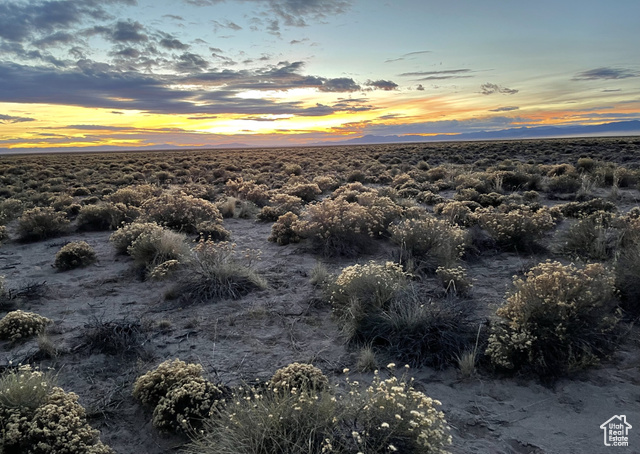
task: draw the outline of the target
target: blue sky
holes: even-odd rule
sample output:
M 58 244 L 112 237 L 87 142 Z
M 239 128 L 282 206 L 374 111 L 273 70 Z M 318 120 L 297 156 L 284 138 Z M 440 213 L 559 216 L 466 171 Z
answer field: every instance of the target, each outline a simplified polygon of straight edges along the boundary
M 177 146 L 215 146 L 238 143 L 250 145 L 299 145 L 348 139 L 364 135 L 449 134 L 543 125 L 587 125 L 640 118 L 640 4 L 637 0 L 536 2 L 485 0 L 414 1 L 310 0 L 10 0 L 0 3 L 0 149 Z

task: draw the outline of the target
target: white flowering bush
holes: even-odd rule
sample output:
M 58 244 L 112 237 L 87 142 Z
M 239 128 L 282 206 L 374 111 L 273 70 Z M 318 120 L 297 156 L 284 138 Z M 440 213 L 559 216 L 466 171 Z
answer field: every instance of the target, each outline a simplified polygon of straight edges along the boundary
M 612 257 L 616 248 L 619 237 L 619 233 L 615 226 L 616 222 L 616 216 L 610 212 L 602 211 L 596 211 L 591 214 L 585 216 L 575 222 L 564 235 L 564 243 L 561 248 L 563 252 L 568 254 L 586 259 L 599 260 L 603 261 Z
M 588 264 L 584 268 L 547 261 L 531 269 L 526 275 L 526 279 L 519 278 L 514 281 L 515 290 L 508 297 L 505 305 L 497 310 L 498 321 L 493 324 L 486 353 L 494 364 L 502 369 L 515 370 L 526 367 L 543 376 L 561 375 L 594 364 L 609 351 L 615 339 L 614 332 L 618 319 L 614 313 L 615 304 L 614 293 L 614 277 L 600 264 Z
M 9 340 L 13 342 L 30 337 L 36 336 L 44 330 L 46 326 L 53 322 L 49 319 L 37 314 L 20 310 L 16 310 L 8 313 L 0 320 L 0 339 L 5 340 Z
M 242 177 L 236 179 L 227 181 L 225 185 L 225 191 L 227 195 L 252 202 L 259 206 L 263 206 L 267 203 L 269 196 L 268 187 L 263 184 L 258 184 L 252 180 L 245 181 Z
M 74 241 L 63 246 L 56 254 L 54 263 L 54 267 L 61 271 L 69 270 L 90 265 L 96 262 L 97 260 L 96 254 L 93 248 L 85 241 Z
M 132 222 L 134 223 L 127 224 L 118 229 L 110 236 L 109 240 L 114 246 L 119 254 L 126 254 L 130 245 L 142 234 L 161 231 L 162 227 L 156 223 L 150 222 Z
M 344 268 L 329 288 L 329 298 L 335 313 L 340 317 L 349 313 L 352 305 L 356 302 L 371 309 L 381 308 L 394 296 L 396 292 L 405 287 L 410 277 L 399 264 L 391 262 L 381 263 L 371 261 L 365 264 L 358 264 L 350 266 Z
M 113 454 L 112 450 L 99 441 L 99 432 L 88 425 L 84 408 L 77 403 L 78 397 L 75 393 L 67 393 L 62 389 L 53 385 L 49 376 L 24 365 L 17 371 L 6 372 L 0 379 L 0 450 L 9 453 L 42 454 Z
M 290 392 L 294 388 L 300 392 L 314 392 L 328 389 L 329 383 L 327 378 L 320 369 L 310 364 L 295 362 L 276 371 L 270 381 L 269 386 L 276 391 L 281 390 Z
M 313 241 L 316 247 L 326 255 L 336 255 L 353 256 L 365 251 L 371 244 L 371 240 L 386 235 L 390 224 L 402 214 L 402 208 L 394 203 L 390 198 L 378 196 L 377 191 L 364 187 L 348 188 L 342 187 L 334 191 L 334 199 L 328 199 L 307 208 L 301 219 L 294 226 L 294 230 L 300 237 L 309 238 Z M 355 183 L 346 186 L 360 185 Z
M 482 208 L 475 211 L 474 216 L 481 227 L 502 246 L 510 248 L 529 249 L 541 238 L 557 224 L 549 209 L 542 208 L 534 212 L 528 205 L 515 208 L 509 208 L 505 211 L 493 208 Z
M 263 207 L 258 215 L 258 218 L 263 221 L 276 221 L 281 216 L 289 212 L 299 216 L 302 209 L 303 201 L 300 197 L 281 193 L 275 193 L 270 198 L 269 205 Z
M 180 261 L 189 255 L 190 251 L 189 247 L 186 243 L 186 238 L 184 234 L 162 228 L 158 230 L 154 228 L 139 234 L 127 249 L 128 254 L 133 258 L 136 264 L 151 270 L 156 266 L 169 260 L 176 260 Z
M 228 390 L 224 387 L 213 383 L 201 377 L 189 377 L 172 387 L 168 391 L 160 400 L 154 410 L 152 422 L 154 427 L 163 431 L 177 431 L 187 433 L 200 430 L 204 421 L 216 415 L 224 405 Z
M 308 454 L 333 453 L 340 454 L 363 453 L 377 454 L 399 452 L 410 454 L 434 453 L 444 454 L 452 439 L 444 415 L 437 407 L 441 404 L 415 389 L 412 381 L 393 377 L 383 381 L 376 373 L 371 385 L 347 380 L 345 387 L 331 388 L 308 393 L 291 388 L 290 392 L 276 392 L 268 386 L 259 389 L 239 390 L 234 394 L 218 417 L 210 418 L 185 451 L 192 454 Z
M 401 246 L 404 260 L 413 259 L 417 268 L 432 272 L 439 266 L 450 266 L 456 263 L 464 253 L 468 240 L 466 232 L 458 226 L 453 225 L 446 221 L 430 216 L 420 218 L 406 219 L 390 228 L 392 241 Z
M 298 222 L 299 218 L 297 215 L 292 212 L 288 212 L 278 217 L 276 222 L 272 225 L 270 237 L 268 237 L 268 241 L 276 243 L 280 245 L 286 245 L 292 243 L 297 243 L 301 240 L 300 236 L 296 233 L 295 227 Z
M 460 266 L 455 267 L 438 267 L 436 270 L 436 274 L 440 281 L 446 293 L 451 293 L 461 295 L 467 295 L 473 286 L 471 279 L 467 275 L 466 270 Z
M 415 389 L 412 379 L 393 377 L 383 380 L 377 372 L 370 386 L 365 386 L 355 381 L 349 381 L 350 388 L 342 403 L 346 409 L 343 418 L 346 430 L 351 432 L 343 434 L 342 444 L 344 448 L 336 452 L 389 453 L 395 452 L 404 453 L 433 453 L 443 454 L 447 452 L 446 448 L 453 441 L 443 412 L 439 411 L 440 402 Z
M 134 384 L 133 391 L 133 396 L 143 404 L 154 408 L 164 396 L 165 397 L 171 388 L 186 380 L 202 378 L 203 372 L 202 365 L 190 363 L 188 364 L 178 359 L 164 361 L 155 369 L 148 372 L 137 378 Z
M 155 222 L 168 228 L 186 233 L 198 233 L 198 225 L 205 221 L 214 222 L 220 224 L 222 223 L 222 216 L 215 204 L 206 200 L 179 193 L 177 194 L 164 193 L 161 195 L 150 199 L 143 203 L 142 207 L 143 213 L 142 220 L 151 222 Z

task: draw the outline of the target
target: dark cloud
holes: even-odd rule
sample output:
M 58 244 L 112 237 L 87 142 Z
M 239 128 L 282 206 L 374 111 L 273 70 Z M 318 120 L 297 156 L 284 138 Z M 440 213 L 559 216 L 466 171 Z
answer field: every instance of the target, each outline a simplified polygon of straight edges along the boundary
M 17 123 L 26 122 L 37 121 L 33 118 L 25 117 L 13 116 L 4 114 L 0 114 L 0 124 L 10 124 Z
M 171 50 L 185 50 L 189 48 L 189 45 L 183 43 L 179 40 L 175 38 L 171 37 L 166 37 L 161 39 L 158 43 L 163 48 Z
M 219 118 L 218 116 L 214 115 L 211 115 L 207 116 L 197 116 L 187 117 L 187 119 L 192 120 L 204 120 L 215 119 Z
M 520 107 L 512 106 L 504 106 L 506 107 L 501 107 L 494 109 L 489 110 L 492 112 L 504 112 L 518 110 L 519 108 Z
M 118 21 L 112 31 L 110 36 L 113 41 L 118 42 L 143 42 L 148 40 L 148 36 L 144 33 L 144 29 L 143 25 L 136 21 L 135 22 L 127 21 Z
M 167 14 L 162 16 L 163 18 L 167 18 L 179 21 L 184 21 L 184 18 L 181 16 L 171 14 Z
M 577 74 L 572 80 L 577 81 L 583 80 L 614 79 L 623 79 L 636 77 L 640 77 L 640 72 L 622 68 L 602 67 L 585 71 Z
M 213 19 L 214 29 L 217 33 L 220 29 L 224 29 L 236 31 L 242 30 L 242 27 L 235 23 L 228 20 L 223 21 L 225 22 L 221 22 L 214 20 Z
M 486 83 L 481 85 L 481 93 L 484 95 L 489 95 L 497 93 L 512 95 L 518 93 L 519 90 L 503 87 L 496 84 L 490 83 Z
M 364 84 L 367 86 L 382 90 L 387 91 L 395 90 L 398 86 L 399 85 L 391 81 L 385 80 L 381 80 L 373 81 L 369 80 Z
M 0 37 L 6 40 L 19 42 L 32 39 L 34 35 L 48 35 L 72 28 L 85 19 L 107 19 L 108 15 L 103 6 L 110 4 L 136 4 L 135 0 L 28 0 L 24 2 L 10 2 L 4 1 L 0 3 Z
M 324 79 L 322 85 L 318 87 L 320 91 L 325 92 L 352 92 L 360 90 L 361 88 L 353 79 L 349 78 L 335 78 L 333 79 Z
M 425 89 L 422 84 L 418 84 L 418 87 L 417 85 L 416 90 L 420 91 L 424 91 Z
M 400 73 L 399 76 L 404 77 L 419 77 L 419 79 L 415 79 L 420 81 L 429 80 L 437 80 L 459 78 L 463 78 L 474 77 L 467 74 L 474 72 L 470 69 L 465 68 L 463 69 L 446 70 L 438 71 L 427 71 Z
M 190 52 L 186 52 L 177 57 L 174 67 L 178 72 L 187 73 L 200 72 L 205 70 L 208 68 L 209 64 L 205 59 L 198 55 Z
M 623 90 L 619 89 L 605 89 L 603 90 L 601 91 L 603 92 L 607 92 L 605 93 L 614 92 L 619 92 Z
M 409 59 L 414 59 L 416 56 L 431 53 L 431 51 L 425 51 L 417 51 L 404 54 L 401 56 L 396 58 L 390 59 L 385 60 L 385 63 L 389 63 L 406 60 Z
M 68 44 L 76 42 L 77 38 L 73 35 L 69 33 L 60 31 L 49 35 L 37 40 L 33 43 L 36 47 L 40 48 L 44 48 L 53 46 L 57 46 L 63 44 Z

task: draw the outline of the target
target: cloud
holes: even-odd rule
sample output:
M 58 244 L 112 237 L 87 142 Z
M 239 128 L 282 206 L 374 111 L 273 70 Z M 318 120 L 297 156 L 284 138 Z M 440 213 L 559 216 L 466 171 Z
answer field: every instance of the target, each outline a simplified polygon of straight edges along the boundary
M 75 42 L 77 38 L 72 34 L 65 32 L 59 31 L 34 41 L 33 45 L 39 48 L 44 48 L 53 46 L 57 46 L 61 44 L 69 44 Z
M 24 2 L 0 2 L 0 38 L 11 41 L 19 42 L 31 39 L 37 34 L 52 34 L 58 31 L 67 30 L 73 27 L 85 19 L 106 19 L 108 16 L 103 5 L 114 4 L 126 4 L 131 5 L 136 4 L 135 0 L 28 0 Z
M 381 80 L 373 81 L 369 80 L 364 84 L 367 86 L 382 90 L 387 91 L 395 90 L 398 86 L 399 85 L 391 81 L 385 80 Z
M 424 91 L 425 89 L 422 84 L 418 84 L 418 87 L 417 85 L 416 90 L 420 91 Z
M 236 31 L 242 30 L 242 27 L 233 22 L 226 20 L 224 22 L 220 22 L 213 19 L 214 29 L 216 33 L 221 29 L 226 29 Z
M 425 50 L 423 51 L 419 51 L 411 52 L 404 54 L 401 56 L 397 58 L 389 59 L 385 60 L 385 63 L 389 63 L 393 62 L 402 61 L 408 59 L 412 59 L 417 56 L 420 55 L 432 53 L 433 52 Z
M 185 50 L 189 48 L 189 45 L 185 44 L 178 39 L 171 37 L 166 37 L 161 39 L 158 43 L 163 48 L 171 50 Z
M 190 73 L 203 71 L 208 68 L 209 64 L 205 59 L 198 55 L 190 52 L 186 52 L 178 56 L 174 66 L 175 70 L 184 73 Z
M 236 0 L 234 1 L 245 3 L 252 3 L 259 7 L 264 8 L 268 14 L 282 20 L 286 26 L 303 27 L 308 25 L 307 21 L 311 20 L 318 21 L 322 21 L 328 17 L 345 13 L 351 6 L 352 0 Z M 182 0 L 188 4 L 201 7 L 210 6 L 223 2 L 225 0 Z M 273 21 L 269 21 L 267 25 L 272 27 L 272 33 L 276 33 L 273 29 L 274 25 Z M 252 19 L 258 19 L 256 23 L 260 23 L 259 19 L 256 17 Z
M 325 92 L 352 92 L 360 90 L 361 88 L 353 79 L 349 78 L 335 78 L 333 79 L 323 79 L 323 83 L 318 87 L 320 91 Z
M 10 124 L 17 123 L 26 122 L 37 121 L 33 118 L 25 117 L 13 116 L 4 114 L 0 114 L 0 124 Z
M 520 107 L 512 106 L 504 106 L 506 107 L 501 107 L 494 109 L 489 110 L 492 112 L 504 112 L 518 110 L 519 108 Z
M 572 78 L 573 81 L 588 80 L 595 80 L 602 79 L 606 80 L 613 79 L 623 79 L 636 77 L 640 77 L 640 72 L 622 68 L 601 67 L 595 69 L 584 71 L 578 74 Z
M 518 93 L 519 90 L 503 87 L 496 84 L 490 83 L 486 83 L 481 85 L 481 93 L 484 95 L 489 95 L 497 93 L 512 95 Z

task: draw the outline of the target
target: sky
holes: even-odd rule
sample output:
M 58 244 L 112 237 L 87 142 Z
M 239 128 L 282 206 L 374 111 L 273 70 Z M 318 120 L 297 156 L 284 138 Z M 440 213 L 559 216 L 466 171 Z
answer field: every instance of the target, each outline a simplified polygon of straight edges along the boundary
M 72 150 L 155 147 L 281 146 L 329 143 L 366 136 L 458 134 L 536 126 L 590 125 L 640 119 L 640 0 L 607 0 L 425 0 L 419 1 L 331 0 L 1 0 L 0 5 L 0 151 L 67 149 Z

